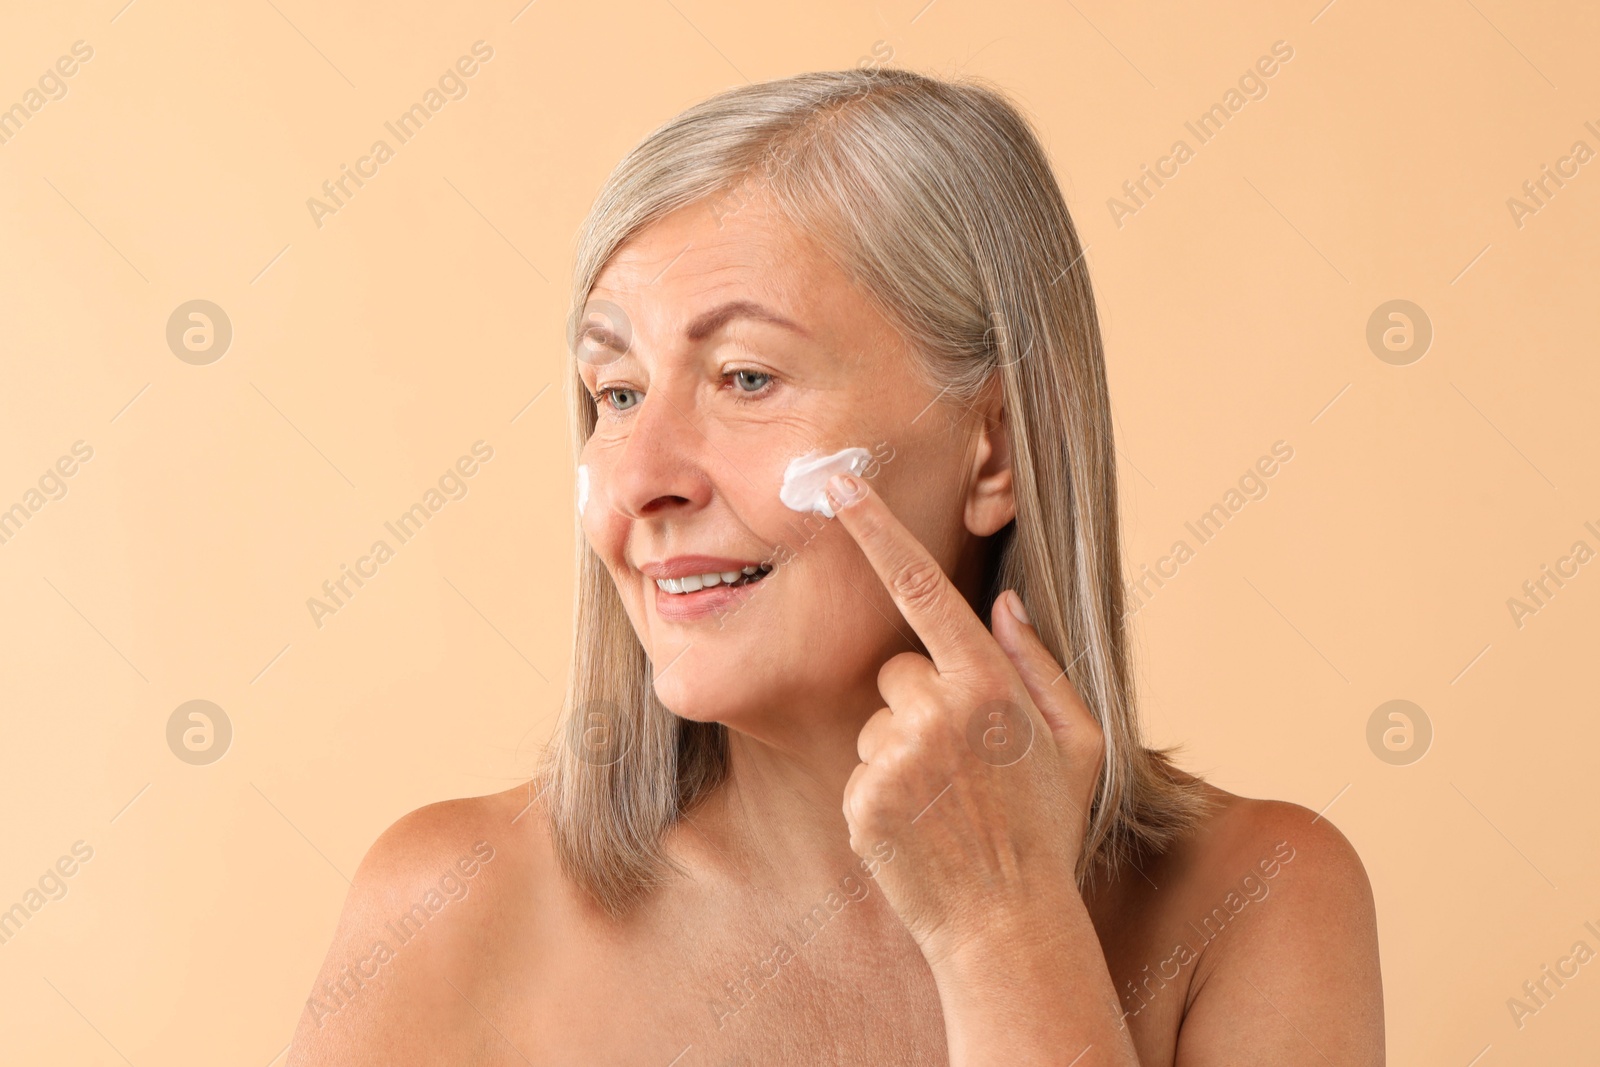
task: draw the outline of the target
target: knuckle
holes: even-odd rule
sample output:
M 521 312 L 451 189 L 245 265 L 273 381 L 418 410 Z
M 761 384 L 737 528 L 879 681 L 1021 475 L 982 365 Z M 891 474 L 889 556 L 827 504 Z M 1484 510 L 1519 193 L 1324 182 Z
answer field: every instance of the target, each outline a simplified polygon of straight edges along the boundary
M 887 525 L 870 508 L 856 509 L 855 519 L 858 539 L 867 544 L 877 546 L 880 551 L 886 549 L 889 536 Z
M 900 599 L 913 608 L 927 608 L 935 602 L 944 582 L 943 572 L 933 560 L 924 558 L 911 561 L 897 568 L 893 576 L 892 587 Z
M 892 686 L 897 682 L 909 680 L 922 672 L 926 666 L 931 666 L 925 657 L 918 653 L 909 651 L 897 654 L 885 662 L 879 669 L 878 680 L 880 687 L 886 683 Z
M 969 699 L 975 702 L 993 702 L 1002 701 L 1015 704 L 1031 703 L 1031 697 L 1025 686 L 1021 684 L 1014 672 L 988 662 L 979 662 L 968 669 L 963 676 L 963 683 Z
M 911 738 L 925 741 L 930 733 L 931 728 L 949 717 L 946 712 L 947 704 L 934 692 L 921 692 L 906 700 L 902 713 L 907 735 Z
M 885 708 L 880 710 L 870 717 L 859 733 L 857 741 L 858 758 L 864 763 L 871 762 L 874 756 L 881 748 L 892 730 L 892 722 L 889 710 Z
M 870 796 L 875 805 L 881 805 L 888 788 L 901 776 L 903 765 L 903 756 L 894 745 L 886 746 L 878 752 L 872 766 L 875 773 L 871 786 Z
M 843 798 L 842 808 L 848 824 L 855 826 L 859 824 L 862 818 L 863 806 L 863 799 L 862 792 L 858 784 L 853 781 L 847 789 Z
M 1103 732 L 1097 727 L 1092 728 L 1086 727 L 1072 731 L 1070 738 L 1070 752 L 1075 759 L 1098 768 L 1103 764 L 1107 749 L 1107 743 Z
M 919 736 L 897 736 L 886 741 L 876 752 L 867 772 L 863 774 L 860 785 L 861 801 L 867 811 L 883 813 L 903 809 L 908 793 L 912 793 L 944 762 L 937 753 L 938 746 L 930 745 L 925 737 Z
M 884 801 L 881 785 L 864 781 L 846 798 L 845 813 L 848 824 L 859 832 L 870 833 L 878 829 L 884 821 Z
M 920 737 L 902 738 L 886 746 L 883 755 L 883 771 L 888 782 L 902 783 L 914 775 L 921 765 L 924 759 Z

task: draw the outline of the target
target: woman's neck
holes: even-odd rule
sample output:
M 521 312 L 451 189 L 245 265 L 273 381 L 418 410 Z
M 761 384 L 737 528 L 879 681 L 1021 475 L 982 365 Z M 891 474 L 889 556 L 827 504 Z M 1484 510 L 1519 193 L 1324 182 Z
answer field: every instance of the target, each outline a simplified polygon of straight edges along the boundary
M 869 712 L 826 721 L 807 719 L 801 728 L 779 737 L 757 736 L 730 727 L 728 732 L 729 772 L 723 783 L 694 811 L 688 820 L 734 874 L 755 886 L 772 885 L 800 891 L 837 879 L 857 866 L 858 859 L 850 847 L 848 826 L 842 810 L 844 787 L 859 761 L 855 740 Z

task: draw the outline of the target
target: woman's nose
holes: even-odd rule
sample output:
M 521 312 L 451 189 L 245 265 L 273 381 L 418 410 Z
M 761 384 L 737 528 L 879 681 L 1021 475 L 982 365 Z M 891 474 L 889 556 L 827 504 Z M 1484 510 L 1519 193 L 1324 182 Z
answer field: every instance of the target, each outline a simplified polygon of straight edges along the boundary
M 709 444 L 704 435 L 690 420 L 690 413 L 662 388 L 646 393 L 640 404 L 625 444 L 610 474 L 611 494 L 615 508 L 631 518 L 659 517 L 673 510 L 691 511 L 705 506 L 712 492 L 704 461 Z

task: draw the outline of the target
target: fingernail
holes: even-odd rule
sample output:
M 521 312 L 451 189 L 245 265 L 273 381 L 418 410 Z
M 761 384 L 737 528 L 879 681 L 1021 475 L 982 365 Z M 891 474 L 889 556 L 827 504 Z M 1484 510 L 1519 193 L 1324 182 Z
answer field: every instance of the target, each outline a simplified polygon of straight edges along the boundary
M 828 488 L 837 506 L 847 506 L 854 503 L 865 495 L 865 487 L 855 476 L 841 473 L 833 475 L 828 481 Z
M 1008 590 L 1008 606 L 1013 615 L 1022 623 L 1031 626 L 1031 620 L 1019 594 L 1014 590 Z

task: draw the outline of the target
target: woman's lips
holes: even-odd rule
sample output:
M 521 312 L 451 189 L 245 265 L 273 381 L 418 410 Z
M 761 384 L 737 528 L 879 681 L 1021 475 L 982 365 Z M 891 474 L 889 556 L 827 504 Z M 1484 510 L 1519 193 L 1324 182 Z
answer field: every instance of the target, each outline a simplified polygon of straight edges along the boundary
M 758 583 L 749 583 L 737 585 L 720 585 L 691 593 L 673 594 L 665 592 L 652 584 L 656 614 L 664 620 L 684 622 L 725 615 L 733 609 L 736 603 L 749 596 Z
M 688 621 L 725 614 L 771 572 L 771 564 L 722 557 L 686 556 L 643 565 L 639 569 L 651 582 L 656 613 L 661 618 L 673 621 Z

